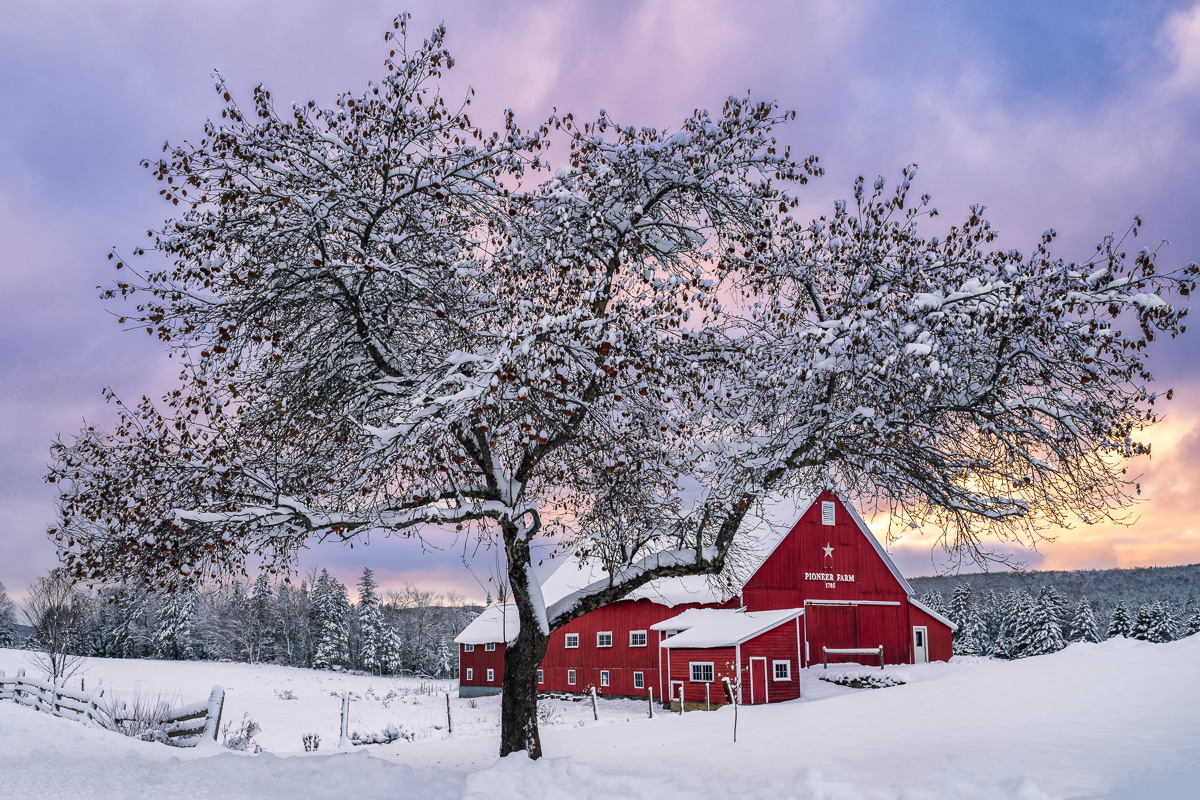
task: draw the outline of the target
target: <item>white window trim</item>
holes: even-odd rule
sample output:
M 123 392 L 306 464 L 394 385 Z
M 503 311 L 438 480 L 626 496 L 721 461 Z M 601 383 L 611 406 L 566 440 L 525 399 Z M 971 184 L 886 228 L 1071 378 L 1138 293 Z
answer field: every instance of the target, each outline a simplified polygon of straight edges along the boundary
M 772 680 L 779 682 L 791 682 L 791 664 L 790 660 L 772 660 Z M 783 677 L 779 677 L 777 669 L 779 665 L 783 665 L 786 669 L 786 673 Z
M 495 680 L 494 675 L 494 669 L 490 668 L 487 671 L 487 681 L 492 682 Z
M 470 681 L 473 680 L 473 668 L 466 668 L 466 680 Z
M 567 674 L 567 685 L 576 685 L 576 670 L 572 669 L 568 669 Z
M 464 652 L 474 652 L 474 649 L 475 645 L 473 644 L 465 644 L 464 647 Z
M 565 649 L 578 649 L 579 645 L 579 633 L 566 633 L 564 639 L 564 645 Z
M 610 686 L 610 672 L 607 670 L 601 670 L 600 675 L 600 687 L 606 687 Z
M 599 631 L 596 635 L 596 646 L 599 648 L 611 648 L 613 639 L 612 632 L 610 631 Z M 601 636 L 608 636 L 608 644 L 601 644 Z
M 540 668 L 537 672 L 537 681 L 539 685 L 544 684 L 544 671 Z
M 636 631 L 630 631 L 630 636 L 629 647 L 646 647 L 648 644 L 648 632 L 645 630 L 638 630 Z M 634 636 L 640 634 L 642 638 L 642 642 L 639 644 L 634 642 Z
M 485 643 L 485 651 L 494 651 L 496 643 L 492 642 Z
M 690 682 L 711 683 L 715 681 L 715 669 L 714 662 L 689 662 L 689 668 Z M 713 676 L 706 680 L 702 678 L 698 680 L 695 676 L 697 667 L 707 667 L 709 673 Z
M 644 673 L 640 671 L 634 671 L 633 676 L 634 688 L 639 689 L 645 688 L 644 681 Z
M 822 515 L 822 525 L 831 526 L 835 525 L 836 521 L 835 516 L 835 504 L 830 501 L 822 501 L 821 511 Z

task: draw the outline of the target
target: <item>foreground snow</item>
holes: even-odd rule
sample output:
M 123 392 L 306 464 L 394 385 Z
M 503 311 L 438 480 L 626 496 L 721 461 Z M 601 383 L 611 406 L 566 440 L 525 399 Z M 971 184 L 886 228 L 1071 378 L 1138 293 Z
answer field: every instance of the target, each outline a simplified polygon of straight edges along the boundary
M 1200 779 L 1200 683 L 1195 678 L 1200 648 L 1200 636 L 1162 646 L 1116 639 L 1100 645 L 1074 645 L 1061 653 L 1014 662 L 963 659 L 950 663 L 888 669 L 909 684 L 881 690 L 851 690 L 815 680 L 820 669 L 804 671 L 805 701 L 739 710 L 739 743 L 730 743 L 731 710 L 647 719 L 643 703 L 603 700 L 599 725 L 585 703 L 556 703 L 553 722 L 542 729 L 547 758 L 535 763 L 523 758 L 495 759 L 497 698 L 482 698 L 474 705 L 454 698 L 455 734 L 420 722 L 444 713 L 445 695 L 421 694 L 421 683 L 248 665 L 93 660 L 88 671 L 120 691 L 177 689 L 186 701 L 218 681 L 228 686 L 230 713 L 248 712 L 265 728 L 259 739 L 269 751 L 257 756 L 229 753 L 213 756 L 131 740 L 0 702 L 0 797 L 302 797 L 657 798 L 779 797 L 935 800 L 942 798 L 1127 798 L 1191 796 Z M 325 755 L 336 742 L 337 700 L 328 694 L 341 688 L 357 694 L 361 728 L 401 721 L 419 731 L 418 740 Z M 280 755 L 299 748 L 300 735 L 319 731 L 324 745 L 319 754 Z M 0 669 L 12 671 L 25 655 L 0 649 Z M 278 700 L 274 691 L 290 688 L 298 699 Z M 396 692 L 386 707 L 376 697 Z

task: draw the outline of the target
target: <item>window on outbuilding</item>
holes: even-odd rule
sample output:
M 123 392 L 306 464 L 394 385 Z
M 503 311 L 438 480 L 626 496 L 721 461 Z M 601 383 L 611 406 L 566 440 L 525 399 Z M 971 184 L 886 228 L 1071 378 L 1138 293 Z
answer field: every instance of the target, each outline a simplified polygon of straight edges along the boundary
M 494 651 L 495 649 L 496 643 L 492 642 L 485 643 L 485 651 Z
M 473 668 L 466 668 L 466 680 L 473 680 Z
M 714 662 L 690 662 L 691 682 L 713 682 L 714 678 Z
M 637 631 L 630 631 L 629 647 L 647 647 L 647 631 L 643 630 L 639 630 Z
M 474 644 L 465 644 L 464 647 L 464 652 L 473 652 L 475 647 Z
M 600 673 L 600 685 L 603 687 L 608 687 L 610 684 L 610 674 L 608 670 L 602 670 Z
M 775 681 L 791 681 L 791 662 L 788 660 L 775 660 L 773 663 L 773 675 Z
M 575 685 L 576 681 L 576 670 L 570 668 L 567 672 L 567 683 L 570 685 Z
M 570 649 L 574 649 L 579 647 L 579 633 L 569 633 L 565 635 L 565 648 Z
M 602 648 L 612 647 L 612 631 L 603 631 L 601 632 L 597 632 L 596 639 L 596 646 Z
M 487 671 L 487 682 L 494 682 L 494 669 L 489 668 Z
M 644 673 L 636 670 L 633 674 L 633 678 L 634 688 L 639 689 L 644 688 Z
M 540 669 L 537 672 L 537 681 L 539 685 L 544 683 L 544 671 Z

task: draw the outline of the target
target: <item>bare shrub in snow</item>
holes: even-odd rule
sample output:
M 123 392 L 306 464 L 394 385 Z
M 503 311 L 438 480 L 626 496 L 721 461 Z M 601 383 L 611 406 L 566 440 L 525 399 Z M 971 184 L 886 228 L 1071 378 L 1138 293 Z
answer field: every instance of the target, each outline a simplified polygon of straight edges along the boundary
M 261 727 L 251 719 L 248 712 L 243 714 L 241 722 L 235 728 L 232 720 L 225 723 L 222 727 L 221 733 L 223 741 L 223 746 L 231 750 L 251 752 L 257 754 L 262 752 L 262 747 L 252 739 L 261 731 Z
M 314 752 L 319 750 L 320 738 L 318 734 L 314 733 L 304 734 L 302 738 L 303 745 L 306 752 Z
M 106 725 L 110 729 L 130 737 L 146 740 L 166 742 L 167 738 L 163 731 L 168 715 L 172 708 L 172 700 L 162 695 L 151 695 L 135 690 L 131 696 L 120 700 L 114 696 L 106 696 L 102 706 Z
M 297 699 L 295 693 L 289 689 L 283 690 L 276 690 L 275 695 L 277 699 L 286 700 L 293 700 Z
M 66 574 L 56 570 L 49 575 L 38 580 L 28 592 L 23 610 L 27 622 L 33 629 L 26 644 L 32 651 L 31 660 L 55 682 L 71 676 L 81 667 L 85 650 L 85 627 L 91 613 L 91 600 L 74 587 Z

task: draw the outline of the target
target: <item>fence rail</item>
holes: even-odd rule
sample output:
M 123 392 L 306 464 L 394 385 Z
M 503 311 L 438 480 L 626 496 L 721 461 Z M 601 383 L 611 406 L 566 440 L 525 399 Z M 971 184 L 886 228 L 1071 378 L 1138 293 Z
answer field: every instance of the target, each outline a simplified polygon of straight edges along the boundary
M 102 704 L 106 689 L 100 681 L 92 691 L 68 689 L 64 680 L 50 682 L 25 676 L 24 669 L 20 669 L 15 677 L 9 679 L 0 669 L 0 700 L 11 700 L 39 711 L 111 730 L 122 722 L 134 720 L 134 712 L 127 703 L 119 704 L 111 714 Z M 190 747 L 206 741 L 216 742 L 224 703 L 224 688 L 214 686 L 207 701 L 177 707 L 166 712 L 156 723 L 174 746 Z
M 881 670 L 884 668 L 884 649 L 881 644 L 880 646 L 871 648 L 836 648 L 822 647 L 823 657 L 824 669 L 828 669 L 828 655 L 872 655 L 878 657 Z

